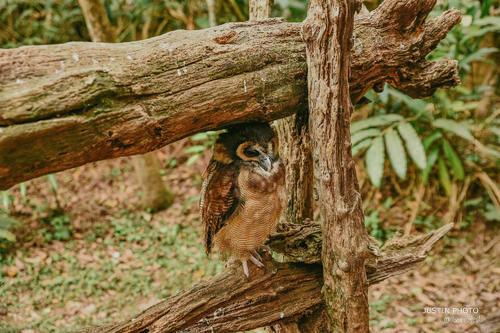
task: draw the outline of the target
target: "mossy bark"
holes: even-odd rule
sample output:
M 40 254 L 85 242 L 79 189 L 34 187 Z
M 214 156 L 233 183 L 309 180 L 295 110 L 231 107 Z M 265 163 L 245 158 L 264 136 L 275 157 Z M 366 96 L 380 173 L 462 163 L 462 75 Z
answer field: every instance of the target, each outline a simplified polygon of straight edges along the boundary
M 145 310 L 141 313 L 120 323 L 113 323 L 105 326 L 82 329 L 79 333 L 105 333 L 122 332 L 137 333 L 146 332 L 150 333 L 187 332 L 235 332 L 249 330 L 282 322 L 297 322 L 297 327 L 303 332 L 316 332 L 321 323 L 324 304 L 321 288 L 323 284 L 321 264 L 275 263 L 267 255 L 264 259 L 265 269 L 260 269 L 253 265 L 249 266 L 251 279 L 247 280 L 244 276 L 241 265 L 232 265 L 216 276 L 200 282 L 192 287 Z M 394 239 L 382 248 L 378 260 L 367 263 L 367 278 L 370 285 L 410 270 L 425 259 L 432 246 L 452 228 L 452 223 L 432 232 L 427 235 Z M 297 226 L 315 229 L 321 239 L 320 227 L 308 222 L 300 225 L 286 225 L 287 230 L 295 230 Z M 273 237 L 273 245 L 287 237 L 277 232 Z M 303 318 L 313 313 L 313 319 L 303 321 Z M 295 240 L 301 237 L 287 232 Z M 322 248 L 318 248 L 311 252 L 320 253 Z M 319 262 L 321 257 L 317 256 L 314 262 Z
M 299 33 L 302 23 L 284 23 L 277 18 L 257 22 L 233 23 L 198 31 L 177 31 L 142 41 L 118 44 L 94 43 L 70 43 L 46 46 L 30 46 L 0 51 L 0 190 L 25 180 L 99 160 L 148 152 L 196 132 L 221 128 L 231 124 L 254 120 L 270 121 L 291 115 L 303 109 L 307 105 L 305 47 Z M 429 96 L 436 88 L 456 85 L 458 81 L 456 61 L 425 62 L 425 57 L 460 19 L 460 12 L 453 10 L 446 12 L 440 17 L 423 21 L 433 5 L 432 1 L 401 0 L 407 7 L 399 9 L 397 0 L 387 0 L 372 13 L 358 16 L 355 22 L 350 82 L 351 98 L 356 103 L 372 85 L 387 82 L 413 97 Z M 407 21 L 411 16 L 410 27 L 399 24 L 398 20 Z
M 142 196 L 141 200 L 142 208 L 148 208 L 154 211 L 168 208 L 172 203 L 173 199 L 173 195 L 164 184 L 159 172 L 161 165 L 158 156 L 154 151 L 143 155 L 136 155 L 132 156 L 132 162 L 134 166 L 138 182 L 141 188 Z M 108 18 L 103 2 L 100 0 L 79 0 L 79 4 L 82 10 L 89 33 L 93 42 L 100 42 L 113 43 L 116 39 L 114 30 Z

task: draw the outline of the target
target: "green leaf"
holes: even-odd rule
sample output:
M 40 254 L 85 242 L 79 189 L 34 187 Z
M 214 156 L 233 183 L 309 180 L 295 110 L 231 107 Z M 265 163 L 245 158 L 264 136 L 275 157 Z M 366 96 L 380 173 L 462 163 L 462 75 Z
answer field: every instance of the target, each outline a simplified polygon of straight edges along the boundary
M 27 183 L 23 182 L 19 184 L 20 188 L 20 192 L 23 199 L 27 198 L 26 197 L 26 184 Z
M 423 145 L 425 150 L 426 150 L 438 139 L 442 137 L 442 135 L 441 131 L 437 130 L 422 140 Z
M 394 89 L 388 89 L 389 93 L 398 99 L 402 101 L 413 111 L 418 114 L 419 113 L 424 111 L 427 107 L 428 103 L 425 101 L 421 99 L 414 99 L 405 94 L 402 93 Z
M 440 148 L 436 147 L 431 150 L 431 151 L 428 156 L 427 161 L 426 167 L 422 172 L 422 182 L 424 185 L 427 184 L 428 178 L 431 171 L 434 165 L 437 160 L 439 153 L 439 149 Z
M 187 208 L 191 203 L 199 201 L 201 197 L 200 195 L 196 195 L 196 196 L 190 198 L 185 201 L 182 206 L 181 213 L 184 214 Z
M 184 150 L 184 153 L 189 154 L 198 154 L 203 152 L 206 148 L 205 146 L 201 145 L 194 145 Z
M 351 124 L 351 133 L 353 134 L 363 129 L 371 127 L 376 127 L 381 126 L 388 125 L 394 122 L 404 119 L 401 115 L 395 114 L 386 114 L 382 115 L 378 115 L 374 116 L 355 122 Z
M 208 132 L 203 132 L 195 134 L 189 138 L 192 140 L 195 141 L 205 141 L 210 139 L 210 137 L 216 134 L 216 131 L 206 131 Z
M 352 147 L 352 154 L 353 158 L 355 156 L 365 148 L 370 146 L 372 141 L 371 137 L 360 142 Z
M 406 154 L 403 145 L 403 143 L 397 132 L 397 131 L 390 129 L 384 136 L 388 155 L 392 166 L 396 173 L 399 178 L 404 180 L 406 177 L 407 165 Z
M 484 213 L 484 217 L 489 221 L 499 221 L 500 223 L 500 209 L 497 207 L 491 204 L 487 204 Z
M 371 137 L 379 135 L 381 133 L 379 129 L 371 128 L 370 129 L 362 130 L 353 134 L 351 138 L 351 142 L 353 146 L 359 142 L 369 137 Z
M 498 16 L 486 16 L 488 17 L 481 18 L 474 21 L 474 24 L 481 26 L 489 25 L 493 25 L 497 27 L 498 30 L 500 30 L 500 17 Z
M 500 151 L 497 150 L 489 147 L 487 146 L 478 146 L 478 148 L 480 151 L 497 159 L 500 159 Z
M 208 135 L 204 132 L 200 133 L 198 133 L 190 137 L 191 140 L 196 141 L 203 141 L 208 139 Z
M 433 123 L 434 127 L 441 128 L 447 131 L 455 134 L 467 140 L 471 141 L 475 140 L 468 128 L 463 124 L 450 119 L 447 119 L 441 118 L 436 120 Z
M 16 240 L 16 236 L 12 233 L 7 230 L 3 229 L 0 229 L 0 239 L 5 239 L 11 242 L 15 242 Z
M 420 138 L 415 130 L 412 125 L 407 122 L 402 122 L 397 127 L 399 132 L 401 136 L 404 140 L 409 154 L 415 163 L 420 169 L 424 169 L 426 166 L 426 156 L 424 148 L 422 142 Z
M 384 162 L 385 158 L 384 153 L 384 145 L 382 137 L 378 137 L 373 140 L 373 144 L 371 145 L 367 151 L 365 161 L 368 174 L 371 182 L 374 186 L 378 188 L 380 187 L 384 169 Z
M 500 30 L 500 28 L 499 27 L 491 26 L 486 26 L 472 33 L 468 34 L 462 39 L 461 40 L 461 44 L 463 44 L 470 39 L 477 38 L 475 37 L 480 37 L 484 35 L 489 32 Z
M 199 154 L 193 154 L 195 155 L 191 155 L 186 162 L 186 165 L 189 166 L 193 164 L 200 156 Z
M 454 150 L 446 139 L 443 139 L 442 144 L 443 150 L 447 158 L 451 165 L 453 172 L 457 178 L 457 179 L 462 180 L 464 179 L 464 169 L 462 163 L 460 159 Z
M 53 174 L 49 174 L 48 176 L 47 174 L 47 179 L 48 179 L 52 187 L 56 194 L 57 192 L 58 194 L 58 185 L 56 176 Z
M 445 194 L 449 196 L 451 193 L 451 184 L 450 177 L 448 172 L 447 167 L 444 161 L 441 157 L 439 157 L 438 162 L 438 166 L 439 178 L 442 186 L 445 192 Z
M 474 61 L 482 61 L 489 54 L 497 52 L 499 50 L 496 48 L 482 48 L 470 54 L 469 54 L 465 57 L 459 62 L 460 66 L 465 66 Z
M 10 200 L 8 193 L 8 190 L 4 191 L 2 191 L 2 202 L 5 209 L 7 211 L 9 210 Z
M 497 136 L 498 137 L 500 137 L 500 127 L 494 126 L 492 126 L 488 128 L 490 132 L 491 132 Z

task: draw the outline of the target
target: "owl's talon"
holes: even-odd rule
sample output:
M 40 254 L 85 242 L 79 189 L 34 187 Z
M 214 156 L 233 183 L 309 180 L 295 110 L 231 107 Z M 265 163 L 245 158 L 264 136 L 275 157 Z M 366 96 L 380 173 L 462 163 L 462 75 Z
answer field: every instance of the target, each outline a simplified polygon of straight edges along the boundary
M 254 256 L 250 255 L 249 259 L 251 259 L 249 260 L 257 266 L 257 267 L 262 268 L 264 267 L 264 264 L 256 258 Z
M 256 259 L 261 262 L 262 262 L 262 258 L 258 252 L 257 250 L 252 250 L 251 253 L 255 258 Z
M 241 260 L 242 265 L 243 267 L 243 271 L 245 275 L 247 278 L 247 279 L 249 278 L 249 274 L 248 269 L 247 260 Z

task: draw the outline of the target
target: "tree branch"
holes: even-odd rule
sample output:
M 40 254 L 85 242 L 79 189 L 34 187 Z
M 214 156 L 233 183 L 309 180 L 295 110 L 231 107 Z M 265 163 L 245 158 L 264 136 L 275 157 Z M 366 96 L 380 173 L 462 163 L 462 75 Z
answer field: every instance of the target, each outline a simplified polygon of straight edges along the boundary
M 301 24 L 284 22 L 278 18 L 265 21 L 229 24 L 199 31 L 177 31 L 142 41 L 118 44 L 92 43 L 71 43 L 47 46 L 30 46 L 0 51 L 0 190 L 32 178 L 99 160 L 147 152 L 194 133 L 252 120 L 268 121 L 293 114 L 306 105 L 306 80 L 305 47 L 299 35 Z M 437 87 L 459 84 L 455 62 L 439 62 L 426 66 L 425 56 L 461 18 L 457 10 L 446 11 L 442 16 L 423 23 L 425 28 L 413 25 L 402 30 L 398 18 L 407 23 L 406 12 L 391 8 L 400 0 L 386 0 L 380 8 L 369 14 L 359 15 L 355 22 L 350 83 L 351 97 L 356 103 L 371 86 L 386 81 L 414 97 L 428 96 Z M 428 8 L 430 4 L 413 0 L 407 0 L 408 7 L 416 9 L 421 24 L 422 7 Z M 410 79 L 417 76 L 421 82 Z
M 273 262 L 266 256 L 264 271 L 251 265 L 250 281 L 246 280 L 239 265 L 232 265 L 223 272 L 149 308 L 137 316 L 121 323 L 92 328 L 82 329 L 80 333 L 143 332 L 153 333 L 162 332 L 230 332 L 248 330 L 272 324 L 284 319 L 297 320 L 301 317 L 322 307 L 323 301 L 321 293 L 322 281 L 322 267 L 318 264 L 311 265 Z M 398 238 L 387 243 L 377 261 L 370 263 L 367 267 L 368 284 L 372 285 L 392 276 L 403 273 L 413 268 L 423 260 L 432 247 L 454 224 L 448 224 L 424 236 Z M 273 238 L 295 238 L 293 234 L 282 235 L 278 234 Z M 294 225 L 287 230 L 297 230 Z M 317 228 L 314 224 L 310 228 Z

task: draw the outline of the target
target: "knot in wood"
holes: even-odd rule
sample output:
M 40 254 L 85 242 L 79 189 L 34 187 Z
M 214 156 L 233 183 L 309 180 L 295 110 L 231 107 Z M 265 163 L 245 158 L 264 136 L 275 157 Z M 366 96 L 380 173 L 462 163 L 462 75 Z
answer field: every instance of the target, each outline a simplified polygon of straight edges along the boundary
M 349 272 L 350 270 L 350 266 L 348 262 L 343 260 L 340 260 L 338 263 L 339 268 L 343 271 L 345 272 Z
M 218 36 L 213 39 L 217 44 L 228 44 L 234 41 L 238 35 L 237 31 L 231 30 L 229 32 L 222 34 Z

